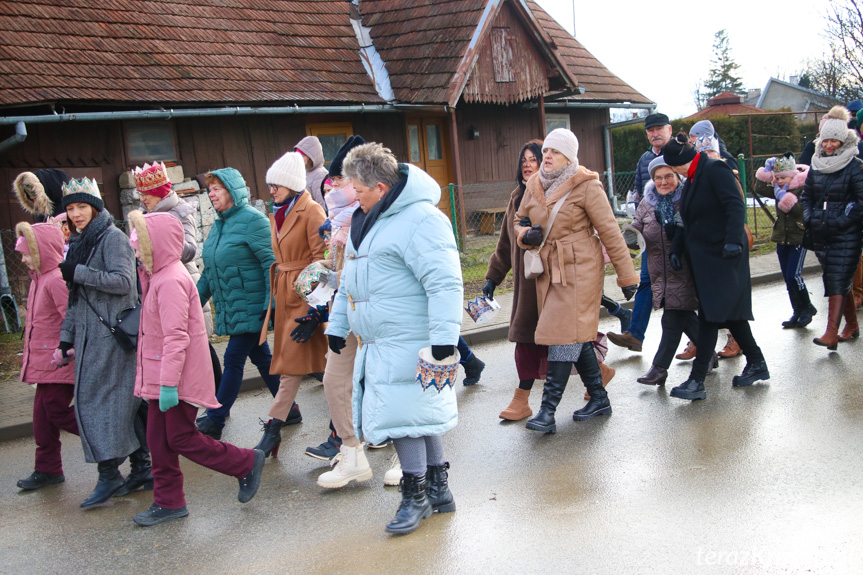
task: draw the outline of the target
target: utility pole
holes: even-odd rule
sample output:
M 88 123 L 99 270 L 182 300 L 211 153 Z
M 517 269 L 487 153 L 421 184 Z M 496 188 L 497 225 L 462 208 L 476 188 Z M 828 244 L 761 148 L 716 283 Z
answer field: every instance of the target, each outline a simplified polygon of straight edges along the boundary
M 573 26 L 573 37 L 577 36 L 576 35 L 576 17 L 575 0 L 572 0 L 572 6 Z

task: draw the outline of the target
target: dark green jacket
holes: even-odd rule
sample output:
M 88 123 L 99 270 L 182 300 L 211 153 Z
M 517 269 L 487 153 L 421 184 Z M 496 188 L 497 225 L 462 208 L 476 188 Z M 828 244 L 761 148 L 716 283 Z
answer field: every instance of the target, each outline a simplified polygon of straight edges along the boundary
M 804 230 L 802 204 L 798 201 L 787 214 L 777 207 L 776 209 L 776 220 L 770 240 L 778 244 L 793 245 L 799 245 L 802 243 Z M 762 181 L 755 178 L 755 192 L 764 197 L 775 198 L 773 185 Z M 802 188 L 791 190 L 789 192 L 799 197 L 802 192 Z

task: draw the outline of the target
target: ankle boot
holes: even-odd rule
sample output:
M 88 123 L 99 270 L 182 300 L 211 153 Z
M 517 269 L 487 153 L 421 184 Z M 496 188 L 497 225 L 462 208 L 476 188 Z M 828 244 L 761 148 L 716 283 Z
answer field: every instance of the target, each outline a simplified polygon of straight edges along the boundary
M 788 292 L 789 299 L 792 305 L 793 313 L 790 319 L 782 322 L 782 327 L 785 329 L 798 327 L 801 310 L 800 300 L 797 289 L 789 289 Z
M 518 421 L 532 415 L 533 413 L 528 402 L 530 391 L 526 389 L 516 388 L 513 398 L 507 408 L 499 414 L 499 418 L 510 421 Z
M 817 310 L 810 300 L 808 291 L 805 287 L 797 291 L 797 295 L 799 303 L 799 314 L 796 327 L 804 327 L 810 324 L 813 318 L 813 316 L 817 314 Z
M 318 477 L 317 483 L 320 487 L 329 488 L 339 488 L 345 486 L 351 481 L 368 481 L 374 476 L 368 462 L 362 445 L 351 447 L 343 444 L 340 449 L 340 456 L 333 460 L 334 468 Z
M 561 399 L 570 375 L 572 362 L 548 362 L 547 377 L 544 387 L 541 407 L 537 416 L 527 422 L 526 428 L 550 434 L 556 433 L 556 425 L 554 415 L 557 407 Z
M 449 462 L 445 462 L 439 466 L 427 466 L 427 475 L 428 481 L 427 496 L 432 507 L 433 512 L 445 513 L 452 512 L 456 509 L 453 496 L 448 487 L 448 470 L 450 466 Z
M 831 350 L 836 350 L 838 342 L 838 330 L 844 306 L 844 295 L 831 295 L 828 299 L 828 310 L 827 327 L 825 333 L 819 338 L 812 339 L 816 345 L 824 346 Z
M 723 358 L 725 359 L 735 357 L 740 355 L 743 353 L 741 349 L 731 334 L 729 333 L 727 336 L 727 342 L 724 348 L 720 351 L 718 353 L 719 358 Z
M 573 413 L 573 421 L 579 421 L 586 420 L 599 415 L 610 415 L 612 411 L 608 396 L 603 386 L 601 372 L 592 342 L 584 344 L 578 359 L 575 364 L 580 377 L 590 397 L 586 405 Z
M 608 383 L 613 379 L 616 373 L 615 369 L 610 367 L 603 363 L 599 363 L 599 367 L 601 372 L 602 382 L 603 387 L 607 387 Z M 584 397 L 585 400 L 589 400 L 590 396 L 589 391 L 585 390 Z
M 857 339 L 860 335 L 857 317 L 857 312 L 853 297 L 850 293 L 845 296 L 844 310 L 845 326 L 838 338 L 838 341 L 843 342 L 849 341 L 853 339 Z
M 673 388 L 670 393 L 671 396 L 682 399 L 693 400 L 701 400 L 706 399 L 706 393 L 703 380 L 699 381 L 691 377 L 688 380 L 682 384 Z
M 262 438 L 258 444 L 253 449 L 264 451 L 265 457 L 271 455 L 276 458 L 281 442 L 281 428 L 285 425 L 284 421 L 273 418 L 266 422 L 261 421 L 264 433 Z
M 123 462 L 124 458 L 117 458 L 104 461 L 98 462 L 97 466 L 99 475 L 97 483 L 94 490 L 88 498 L 79 505 L 84 508 L 103 503 L 107 501 L 119 490 L 124 486 L 125 482 L 119 470 L 119 465 Z
M 153 490 L 154 479 L 151 473 L 151 464 L 149 451 L 145 448 L 140 448 L 129 456 L 131 466 L 129 475 L 127 477 L 124 486 L 113 495 L 116 497 L 124 496 L 140 489 L 145 490 Z
M 637 379 L 638 383 L 649 385 L 664 385 L 667 378 L 668 373 L 666 369 L 652 365 L 647 373 L 643 376 Z
M 402 494 L 402 500 L 395 516 L 386 526 L 386 531 L 390 533 L 405 534 L 414 531 L 419 525 L 422 519 L 428 518 L 433 512 L 431 504 L 427 496 L 427 481 L 426 474 L 417 474 L 403 473 L 399 488 Z

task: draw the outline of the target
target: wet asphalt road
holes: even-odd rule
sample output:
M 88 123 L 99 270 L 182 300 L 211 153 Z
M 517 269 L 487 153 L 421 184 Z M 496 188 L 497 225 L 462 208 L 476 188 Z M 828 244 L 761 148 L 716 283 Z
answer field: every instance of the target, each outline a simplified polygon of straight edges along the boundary
M 136 527 L 130 517 L 151 504 L 151 493 L 134 494 L 84 512 L 78 506 L 96 482 L 95 466 L 83 463 L 78 439 L 64 434 L 66 484 L 20 494 L 14 482 L 32 471 L 33 440 L 0 443 L 0 573 L 792 573 L 847 574 L 863 572 L 863 386 L 863 340 L 841 345 L 837 354 L 812 345 L 810 340 L 824 330 L 826 299 L 815 298 L 820 311 L 809 330 L 781 330 L 778 325 L 791 314 L 783 285 L 772 284 L 755 289 L 755 332 L 773 375 L 768 384 L 732 389 L 731 377 L 743 370 L 743 358 L 725 360 L 707 382 L 708 400 L 692 403 L 669 397 L 668 390 L 688 376 L 688 363 L 674 362 L 666 388 L 643 387 L 634 380 L 647 370 L 659 339 L 659 313 L 654 313 L 642 355 L 611 346 L 607 360 L 618 372 L 609 387 L 613 416 L 575 423 L 569 415 L 583 404 L 581 382 L 573 377 L 558 412 L 558 434 L 546 437 L 526 430 L 523 423 L 500 423 L 496 414 L 509 403 L 516 380 L 511 344 L 502 341 L 476 346 L 475 351 L 488 365 L 479 386 L 457 389 L 461 422 L 444 439 L 458 511 L 430 518 L 412 535 L 392 537 L 382 529 L 398 507 L 398 490 L 381 485 L 393 448 L 368 453 L 376 477 L 369 482 L 330 492 L 314 483 L 326 467 L 302 452 L 326 438 L 328 417 L 322 386 L 307 379 L 298 398 L 306 421 L 285 431 L 279 459 L 267 461 L 260 491 L 248 505 L 236 502 L 237 481 L 183 460 L 190 517 L 148 529 Z M 256 444 L 270 396 L 252 391 L 239 399 L 222 439 L 247 447 Z M 820 277 L 807 279 L 812 294 L 821 294 Z M 601 330 L 618 330 L 617 320 L 603 319 Z M 539 409 L 540 385 L 530 398 L 534 410 Z

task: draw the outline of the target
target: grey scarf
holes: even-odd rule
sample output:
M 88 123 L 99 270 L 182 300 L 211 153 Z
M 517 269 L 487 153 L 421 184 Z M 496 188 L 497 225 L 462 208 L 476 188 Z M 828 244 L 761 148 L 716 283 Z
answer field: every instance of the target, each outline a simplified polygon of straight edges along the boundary
M 551 196 L 555 189 L 575 174 L 578 170 L 580 164 L 573 162 L 559 169 L 549 173 L 545 172 L 543 167 L 540 167 L 539 176 L 546 198 Z

